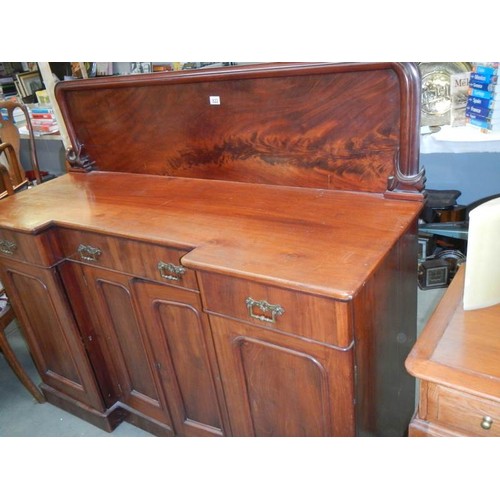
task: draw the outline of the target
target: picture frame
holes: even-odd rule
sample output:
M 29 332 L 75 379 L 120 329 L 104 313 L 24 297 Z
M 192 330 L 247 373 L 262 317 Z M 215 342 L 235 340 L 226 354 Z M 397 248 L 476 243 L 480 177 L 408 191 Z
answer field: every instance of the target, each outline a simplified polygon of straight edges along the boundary
M 152 63 L 150 62 L 131 62 L 130 64 L 130 68 L 129 73 L 132 74 L 148 73 L 152 72 Z
M 111 62 L 96 62 L 95 65 L 95 72 L 93 69 L 94 76 L 109 76 L 113 75 L 113 63 Z
M 31 71 L 17 74 L 17 79 L 19 83 L 19 90 L 22 95 L 20 97 L 29 97 L 35 94 L 36 91 L 44 88 L 44 87 L 40 73 L 37 71 Z

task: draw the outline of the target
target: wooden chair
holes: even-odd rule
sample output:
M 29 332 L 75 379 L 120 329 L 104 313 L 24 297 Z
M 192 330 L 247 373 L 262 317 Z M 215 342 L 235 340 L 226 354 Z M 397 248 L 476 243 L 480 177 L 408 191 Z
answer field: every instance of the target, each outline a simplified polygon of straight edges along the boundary
M 26 106 L 14 101 L 0 101 L 0 110 L 7 109 L 7 118 L 0 113 L 0 154 L 5 157 L 7 166 L 0 162 L 0 199 L 12 195 L 21 190 L 28 187 L 30 180 L 26 174 L 31 172 L 31 176 L 35 183 L 42 182 L 36 154 L 35 143 L 30 119 Z M 15 318 L 15 314 L 9 302 L 2 284 L 0 282 L 0 349 L 9 365 L 22 383 L 40 404 L 45 401 L 44 396 L 28 375 L 26 371 L 17 358 L 6 337 L 5 329 Z M 20 147 L 21 142 L 19 130 L 15 124 L 13 116 L 14 108 L 21 108 L 26 118 L 26 122 L 30 135 L 29 139 L 32 167 L 31 171 L 25 171 L 19 159 Z
M 25 369 L 19 361 L 15 353 L 8 342 L 5 330 L 10 323 L 15 319 L 15 314 L 9 303 L 2 284 L 0 282 L 0 350 L 4 355 L 7 362 L 20 381 L 39 403 L 45 402 L 45 398 L 34 382 L 31 379 Z
M 0 168 L 0 199 L 4 197 L 12 194 L 27 187 L 30 181 L 40 184 L 43 180 L 39 167 L 36 151 L 35 141 L 32 126 L 27 107 L 23 104 L 18 102 L 9 100 L 10 101 L 0 101 L 0 112 L 5 110 L 7 116 L 0 113 L 0 156 L 3 154 L 6 159 L 6 165 L 2 164 Z M 20 153 L 21 139 L 19 131 L 14 121 L 14 110 L 20 107 L 26 118 L 26 123 L 29 133 L 29 144 L 30 150 L 31 168 L 26 170 L 23 167 L 20 160 Z

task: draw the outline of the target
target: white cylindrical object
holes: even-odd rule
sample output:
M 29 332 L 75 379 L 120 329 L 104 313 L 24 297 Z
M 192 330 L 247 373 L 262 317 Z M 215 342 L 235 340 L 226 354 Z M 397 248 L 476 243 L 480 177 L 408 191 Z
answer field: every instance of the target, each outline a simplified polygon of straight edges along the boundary
M 463 305 L 465 310 L 469 310 L 492 306 L 500 303 L 500 197 L 484 203 L 473 210 L 469 214 L 469 227 Z

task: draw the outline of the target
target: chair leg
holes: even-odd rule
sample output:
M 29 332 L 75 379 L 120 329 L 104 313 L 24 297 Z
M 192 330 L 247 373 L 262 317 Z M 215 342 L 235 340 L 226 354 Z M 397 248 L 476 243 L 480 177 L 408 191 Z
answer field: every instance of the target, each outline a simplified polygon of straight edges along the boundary
M 44 395 L 30 378 L 23 367 L 18 360 L 7 339 L 3 328 L 0 328 L 0 351 L 2 351 L 5 357 L 7 362 L 18 378 L 25 387 L 39 403 L 43 403 L 46 401 Z

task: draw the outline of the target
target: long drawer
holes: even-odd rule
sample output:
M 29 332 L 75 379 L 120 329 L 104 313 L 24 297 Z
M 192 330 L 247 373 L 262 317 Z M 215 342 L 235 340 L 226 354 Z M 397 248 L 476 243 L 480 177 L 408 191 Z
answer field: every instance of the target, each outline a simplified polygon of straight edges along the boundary
M 189 250 L 170 247 L 136 241 L 118 237 L 83 231 L 66 229 L 59 229 L 59 235 L 60 245 L 66 259 L 68 259 L 119 271 L 129 274 L 179 286 L 194 290 L 198 289 L 197 281 L 195 272 L 182 266 L 181 259 Z
M 353 336 L 348 303 L 304 293 L 297 292 L 246 280 L 203 271 L 199 276 L 205 311 L 240 320 L 265 328 L 277 330 L 345 349 L 351 345 Z

